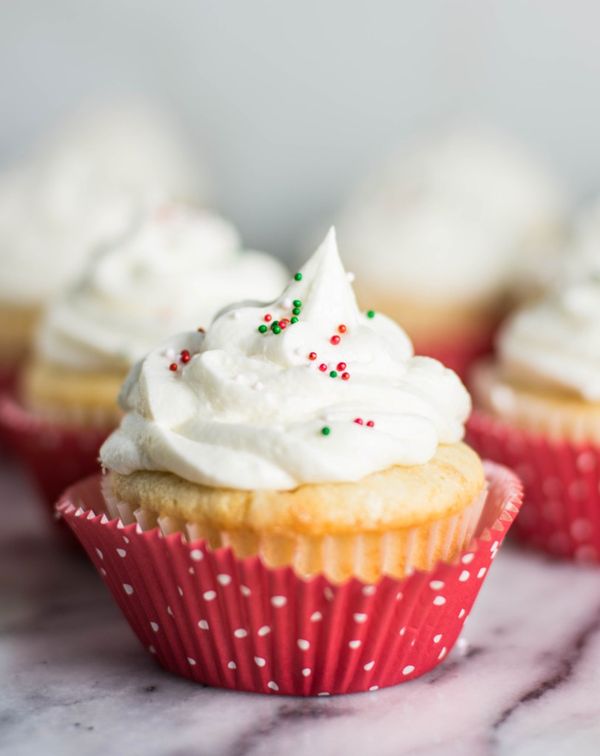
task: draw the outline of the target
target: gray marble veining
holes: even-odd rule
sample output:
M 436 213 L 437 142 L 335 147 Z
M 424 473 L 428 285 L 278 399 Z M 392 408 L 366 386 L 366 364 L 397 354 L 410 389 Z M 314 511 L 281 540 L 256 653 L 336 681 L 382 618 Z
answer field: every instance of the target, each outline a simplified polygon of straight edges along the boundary
M 6 461 L 0 467 L 0 755 L 88 756 L 115 754 L 154 756 L 197 754 L 240 756 L 367 754 L 437 756 L 551 756 L 600 754 L 600 570 L 555 563 L 513 547 L 502 549 L 457 647 L 444 664 L 422 679 L 375 693 L 316 699 L 268 697 L 203 688 L 163 672 L 138 644 L 113 604 L 103 584 L 80 555 L 64 551 L 52 539 L 31 490 L 21 476 Z

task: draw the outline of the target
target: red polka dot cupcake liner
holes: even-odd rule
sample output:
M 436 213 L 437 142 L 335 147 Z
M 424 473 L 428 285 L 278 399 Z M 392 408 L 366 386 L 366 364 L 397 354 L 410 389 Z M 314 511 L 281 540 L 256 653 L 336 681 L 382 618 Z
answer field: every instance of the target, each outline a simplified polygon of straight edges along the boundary
M 99 471 L 98 455 L 100 447 L 111 430 L 107 429 L 62 426 L 39 417 L 25 409 L 11 393 L 4 393 L 0 398 L 0 432 L 4 441 L 32 477 L 49 514 L 53 516 L 53 507 L 57 499 L 66 488 L 82 478 Z
M 474 412 L 467 425 L 467 440 L 481 455 L 514 469 L 524 483 L 525 502 L 514 531 L 521 541 L 555 555 L 584 563 L 600 563 L 600 447 L 589 444 L 579 444 L 548 439 L 541 435 L 515 428 L 504 422 L 484 413 Z
M 269 568 L 257 557 L 237 558 L 229 547 L 211 550 L 203 540 L 188 542 L 180 532 L 165 535 L 158 527 L 143 531 L 139 523 L 123 524 L 122 520 L 108 518 L 99 475 L 81 482 L 66 492 L 56 508 L 84 547 L 141 643 L 166 670 L 206 685 L 259 693 L 309 696 L 371 691 L 417 678 L 441 663 L 455 644 L 498 549 L 519 510 L 523 488 L 514 473 L 494 464 L 485 464 L 489 489 L 476 537 L 453 563 L 439 563 L 429 572 L 415 572 L 402 580 L 386 577 L 372 585 L 353 579 L 337 585 L 320 575 L 304 580 L 287 567 Z
M 495 331 L 492 330 L 478 337 L 474 337 L 440 341 L 433 340 L 413 339 L 415 354 L 428 356 L 437 359 L 446 367 L 451 369 L 457 373 L 463 381 L 467 380 L 471 368 L 478 360 L 492 353 L 494 335 Z

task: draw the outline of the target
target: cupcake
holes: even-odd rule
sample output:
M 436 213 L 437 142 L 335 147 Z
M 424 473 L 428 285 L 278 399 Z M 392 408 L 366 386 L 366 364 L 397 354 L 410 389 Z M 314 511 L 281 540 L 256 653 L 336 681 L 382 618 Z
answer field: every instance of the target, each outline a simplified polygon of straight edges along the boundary
M 190 159 L 162 115 L 139 103 L 82 113 L 63 126 L 62 130 L 38 146 L 25 161 L 0 175 L 0 343 L 0 380 L 6 386 L 29 349 L 31 338 L 41 311 L 54 297 L 77 278 L 96 249 L 122 235 L 147 205 L 163 194 L 195 197 L 198 193 Z
M 561 239 L 564 217 L 564 200 L 558 184 L 519 146 L 493 133 L 479 129 L 454 129 L 418 142 L 395 157 L 382 172 L 358 191 L 342 216 L 340 236 L 344 245 L 346 263 L 357 273 L 359 299 L 367 306 L 375 306 L 401 321 L 415 343 L 416 352 L 438 357 L 463 375 L 474 356 L 489 350 L 494 329 L 513 297 L 536 286 L 544 263 L 553 253 Z
M 518 485 L 508 472 L 485 470 L 478 455 L 461 441 L 471 399 L 455 374 L 432 359 L 414 356 L 406 333 L 384 315 L 359 310 L 332 233 L 272 304 L 241 303 L 224 310 L 205 333 L 191 332 L 178 335 L 137 363 L 120 394 L 125 417 L 100 450 L 105 478 L 96 478 L 73 489 L 58 507 L 106 578 L 136 632 L 169 669 L 209 684 L 249 690 L 310 694 L 372 689 L 420 675 L 444 657 L 455 639 L 503 533 L 518 507 Z M 172 371 L 170 352 L 190 356 Z
M 118 391 L 131 366 L 154 346 L 178 330 L 206 326 L 220 308 L 247 293 L 260 299 L 271 299 L 288 278 L 284 266 L 269 256 L 255 252 L 242 252 L 237 230 L 217 215 L 175 202 L 162 204 L 145 214 L 125 236 L 96 256 L 79 282 L 53 303 L 43 316 L 32 355 L 23 368 L 18 401 L 9 401 L 13 414 L 5 424 L 12 426 L 17 411 L 22 421 L 17 423 L 17 446 L 26 448 L 25 455 L 41 455 L 44 466 L 50 462 L 46 440 L 68 434 L 77 448 L 85 450 L 85 468 L 65 459 L 62 443 L 53 443 L 54 455 L 60 458 L 42 478 L 49 498 L 55 498 L 66 484 L 97 468 L 96 460 L 99 443 L 119 421 Z M 175 369 L 186 357 L 173 351 L 168 360 Z M 67 464 L 67 472 L 59 473 L 63 458 Z M 82 434 L 89 440 L 81 444 Z M 34 432 L 36 443 L 29 437 Z M 26 419 L 26 431 L 21 427 Z
M 549 552 L 583 561 L 600 561 L 600 272 L 599 268 L 576 280 L 567 281 L 562 289 L 548 293 L 543 299 L 519 311 L 506 324 L 499 335 L 497 360 L 477 365 L 473 372 L 473 387 L 477 409 L 470 423 L 470 434 L 473 444 L 488 457 L 515 467 L 526 484 L 526 505 L 516 530 L 524 540 Z

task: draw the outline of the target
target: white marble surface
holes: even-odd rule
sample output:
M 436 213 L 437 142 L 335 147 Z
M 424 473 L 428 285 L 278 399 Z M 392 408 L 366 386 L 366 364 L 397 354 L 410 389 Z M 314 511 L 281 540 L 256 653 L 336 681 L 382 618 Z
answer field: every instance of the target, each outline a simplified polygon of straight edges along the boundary
M 600 571 L 547 562 L 542 558 L 508 547 L 501 552 L 464 631 L 462 642 L 444 664 L 423 679 L 374 693 L 323 699 L 265 697 L 203 688 L 163 673 L 137 643 L 95 573 L 79 555 L 64 553 L 51 540 L 32 494 L 22 477 L 4 460 L 0 468 L 0 755 L 78 756 L 116 754 L 153 756 L 195 754 L 239 756 L 370 754 L 436 756 L 551 756 L 600 754 Z

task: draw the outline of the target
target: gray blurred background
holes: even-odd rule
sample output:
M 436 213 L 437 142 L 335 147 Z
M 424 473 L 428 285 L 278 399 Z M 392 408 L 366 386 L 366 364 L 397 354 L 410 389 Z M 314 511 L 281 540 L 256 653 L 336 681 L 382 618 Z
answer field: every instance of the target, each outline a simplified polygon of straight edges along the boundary
M 318 222 L 329 218 L 354 181 L 402 139 L 442 117 L 468 114 L 483 118 L 514 133 L 548 159 L 579 198 L 600 187 L 600 97 L 600 3 L 590 0 L 424 0 L 408 2 L 395 0 L 122 0 L 0 0 L 0 162 L 22 154 L 32 140 L 84 98 L 132 93 L 147 94 L 174 111 L 195 141 L 213 177 L 215 204 L 238 223 L 248 243 L 287 256 L 298 249 Z

